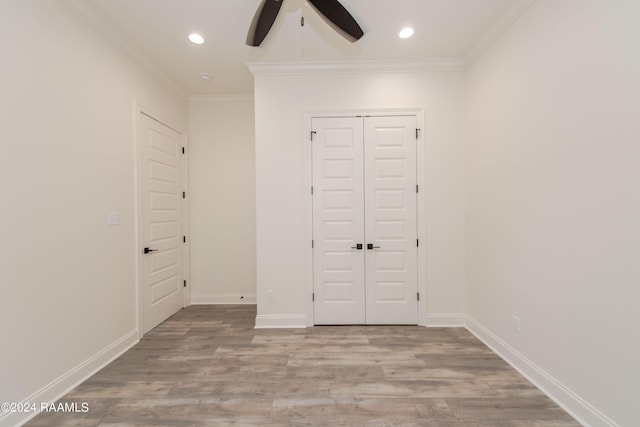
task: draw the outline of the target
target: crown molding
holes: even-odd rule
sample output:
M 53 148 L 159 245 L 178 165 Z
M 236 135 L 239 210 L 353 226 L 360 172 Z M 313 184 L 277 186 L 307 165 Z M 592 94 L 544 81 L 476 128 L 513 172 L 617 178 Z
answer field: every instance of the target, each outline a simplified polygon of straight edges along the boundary
M 332 62 L 289 62 L 267 63 L 246 63 L 247 66 L 254 76 L 271 75 L 307 75 L 340 74 L 387 73 L 410 73 L 464 71 L 464 61 L 459 58 L 437 58 L 431 59 L 408 61 L 354 61 Z
M 157 77 L 164 83 L 177 95 L 183 98 L 187 98 L 186 92 L 172 79 L 164 73 L 145 55 L 133 46 L 133 43 L 126 37 L 110 22 L 93 7 L 83 0 L 58 0 L 58 2 L 78 17 L 84 23 L 132 60 Z
M 189 98 L 189 105 L 228 105 L 234 103 L 240 104 L 245 103 L 254 103 L 254 95 L 194 95 Z
M 518 21 L 525 12 L 535 4 L 536 0 L 523 0 L 504 15 L 502 19 L 487 32 L 464 59 L 465 68 L 469 67 L 500 38 L 514 23 Z

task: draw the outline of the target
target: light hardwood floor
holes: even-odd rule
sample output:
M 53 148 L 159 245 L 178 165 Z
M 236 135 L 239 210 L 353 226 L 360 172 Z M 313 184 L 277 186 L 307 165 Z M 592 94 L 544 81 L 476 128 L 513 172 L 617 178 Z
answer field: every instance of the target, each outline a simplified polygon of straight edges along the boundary
M 90 411 L 76 414 L 50 413 L 38 415 L 27 426 L 121 427 L 132 426 L 435 426 L 452 427 L 489 426 L 539 427 L 580 425 L 549 399 L 463 328 L 428 328 L 413 326 L 348 326 L 299 329 L 254 330 L 255 306 L 192 306 L 179 312 L 146 335 L 136 346 L 65 396 L 61 402 L 87 402 Z

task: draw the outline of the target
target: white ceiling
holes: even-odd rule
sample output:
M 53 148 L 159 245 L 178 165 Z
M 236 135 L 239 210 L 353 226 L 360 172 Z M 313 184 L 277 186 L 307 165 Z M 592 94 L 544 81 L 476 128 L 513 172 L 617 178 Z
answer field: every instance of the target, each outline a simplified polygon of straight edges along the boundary
M 467 60 L 505 28 L 532 0 L 341 0 L 366 33 L 358 42 L 350 43 L 332 30 L 305 0 L 285 0 L 274 26 L 261 47 L 245 46 L 246 32 L 261 0 L 62 0 L 82 16 L 88 14 L 112 35 L 116 34 L 120 45 L 125 45 L 189 95 L 237 95 L 253 93 L 253 79 L 245 64 L 251 62 L 390 61 L 453 58 Z M 415 35 L 406 41 L 396 35 L 407 24 L 415 28 Z M 194 45 L 186 39 L 190 32 L 197 32 L 205 37 L 205 45 Z M 203 71 L 212 75 L 211 81 L 202 81 L 199 76 Z M 300 26 L 301 15 L 305 20 L 304 27 Z

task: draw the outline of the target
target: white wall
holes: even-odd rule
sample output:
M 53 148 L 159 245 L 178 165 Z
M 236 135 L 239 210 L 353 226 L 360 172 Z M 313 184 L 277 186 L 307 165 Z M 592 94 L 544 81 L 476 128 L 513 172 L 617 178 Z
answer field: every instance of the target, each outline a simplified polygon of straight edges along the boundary
M 137 340 L 135 248 L 134 123 L 134 99 L 151 109 L 179 130 L 187 127 L 186 99 L 167 91 L 165 82 L 160 82 L 122 54 L 56 1 L 23 0 L 0 2 L 0 192 L 3 198 L 0 226 L 0 272 L 1 276 L 0 317 L 3 332 L 0 353 L 0 402 L 19 402 L 27 398 L 38 403 L 54 397 L 93 368 Z M 106 226 L 107 212 L 121 212 L 121 226 Z M 0 425 L 11 425 L 20 418 L 15 415 L 0 418 Z
M 467 272 L 468 312 L 475 329 L 489 337 L 523 367 L 529 363 L 533 377 L 537 376 L 562 403 L 590 425 L 638 425 L 636 402 L 640 385 L 640 326 L 640 315 L 637 306 L 640 299 L 640 126 L 640 53 L 639 1 L 540 0 L 468 71 L 467 188 Z M 521 318 L 521 334 L 512 331 L 513 315 Z
M 192 97 L 190 101 L 189 114 L 190 209 L 191 299 L 193 304 L 234 303 L 256 303 L 255 165 L 253 97 Z
M 255 76 L 257 253 L 258 326 L 312 324 L 311 285 L 310 211 L 308 139 L 305 132 L 305 113 L 312 111 L 383 109 L 419 107 L 424 109 L 426 144 L 426 183 L 426 228 L 424 244 L 427 256 L 426 274 L 419 279 L 428 292 L 423 303 L 430 320 L 448 322 L 464 314 L 464 177 L 462 117 L 463 111 L 463 73 L 459 71 L 388 73 L 344 73 L 283 75 L 261 70 L 260 65 L 253 69 Z M 266 299 L 266 290 L 273 290 L 272 302 Z

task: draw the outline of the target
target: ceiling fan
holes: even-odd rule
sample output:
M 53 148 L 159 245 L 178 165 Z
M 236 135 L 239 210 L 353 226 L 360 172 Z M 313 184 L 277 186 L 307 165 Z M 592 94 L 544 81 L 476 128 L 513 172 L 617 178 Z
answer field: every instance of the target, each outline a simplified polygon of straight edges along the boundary
M 342 5 L 338 0 L 308 0 L 325 21 L 348 40 L 354 42 L 360 39 L 364 34 L 362 29 L 353 17 Z M 246 44 L 250 46 L 259 46 L 265 38 L 273 25 L 284 0 L 262 0 L 255 14 L 247 35 Z

